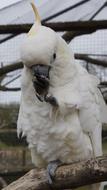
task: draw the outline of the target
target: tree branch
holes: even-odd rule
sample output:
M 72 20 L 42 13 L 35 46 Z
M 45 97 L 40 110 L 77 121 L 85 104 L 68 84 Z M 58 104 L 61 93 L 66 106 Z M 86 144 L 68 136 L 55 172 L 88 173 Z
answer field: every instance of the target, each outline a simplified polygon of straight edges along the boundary
M 80 21 L 66 22 L 62 22 L 48 23 L 44 23 L 42 24 L 53 29 L 54 30 L 59 32 L 64 31 L 91 31 L 89 30 L 94 31 L 101 29 L 107 29 L 107 20 L 101 20 L 99 21 Z M 14 34 L 27 33 L 30 29 L 32 25 L 33 24 L 19 24 L 15 25 L 0 25 L 0 34 L 7 34 L 11 33 Z
M 100 66 L 107 67 L 107 61 L 103 60 L 95 59 L 94 57 L 94 59 L 90 57 L 86 56 L 88 55 L 80 54 L 75 54 L 75 59 L 83 60 L 92 64 Z
M 69 42 L 74 39 L 74 38 L 79 36 L 82 35 L 90 34 L 96 31 L 97 30 L 90 29 L 92 30 L 87 30 L 83 31 L 85 30 L 81 31 L 71 31 L 65 32 L 62 36 L 63 39 L 67 42 Z
M 9 65 L 4 66 L 1 68 L 0 69 L 0 76 L 1 76 L 10 72 L 23 68 L 23 66 L 22 62 L 16 62 L 18 63 L 13 63 Z
M 100 84 L 100 85 L 107 86 L 107 81 L 102 81 Z
M 67 22 L 63 22 L 47 23 L 43 23 L 43 25 L 47 26 L 58 32 L 65 31 L 75 31 L 73 30 L 78 31 L 84 31 L 85 29 L 85 31 L 89 30 L 87 31 L 92 30 L 90 31 L 94 30 L 95 31 L 101 29 L 107 29 L 107 20 L 102 20 L 96 21 L 98 20 L 94 21 L 90 20 L 88 21 L 77 21 Z
M 91 184 L 99 182 L 106 181 L 107 179 L 107 156 L 102 156 L 104 157 L 100 157 L 93 159 L 91 159 L 87 161 L 78 162 L 73 164 L 62 166 L 57 169 L 54 182 L 52 186 L 53 189 L 58 189 L 56 190 L 63 189 L 61 190 L 66 189 L 76 188 L 82 186 Z M 28 189 L 37 190 L 50 190 L 51 188 L 48 184 L 46 176 L 46 171 L 44 170 L 36 171 L 38 170 L 34 169 L 32 170 L 24 176 L 19 179 L 11 184 L 2 190 L 30 190 Z

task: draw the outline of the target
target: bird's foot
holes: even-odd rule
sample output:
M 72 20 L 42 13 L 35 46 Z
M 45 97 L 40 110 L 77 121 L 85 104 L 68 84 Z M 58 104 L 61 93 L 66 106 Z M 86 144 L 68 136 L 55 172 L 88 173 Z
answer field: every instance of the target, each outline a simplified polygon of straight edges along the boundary
M 49 94 L 47 94 L 44 99 L 46 99 L 44 100 L 54 106 L 58 106 L 58 103 L 56 98 Z
M 54 180 L 55 174 L 56 171 L 59 166 L 63 165 L 61 161 L 59 160 L 53 160 L 55 161 L 52 161 L 48 164 L 47 169 L 47 175 L 48 181 L 50 185 L 52 184 Z

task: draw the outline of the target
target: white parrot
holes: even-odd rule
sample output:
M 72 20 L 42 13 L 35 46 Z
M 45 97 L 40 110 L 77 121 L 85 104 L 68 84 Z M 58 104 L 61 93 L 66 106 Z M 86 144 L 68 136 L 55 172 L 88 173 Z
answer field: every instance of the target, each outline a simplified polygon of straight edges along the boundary
M 21 49 L 21 57 L 24 64 L 24 67 L 22 75 L 21 96 L 21 102 L 18 120 L 18 124 L 17 129 L 19 136 L 21 132 L 23 136 L 26 136 L 31 152 L 32 162 L 39 168 L 44 168 L 48 166 L 48 170 L 51 184 L 51 171 L 53 172 L 60 163 L 71 163 L 77 161 L 89 159 L 93 157 L 100 156 L 102 155 L 102 139 L 101 135 L 102 127 L 102 122 L 107 119 L 104 115 L 106 108 L 104 108 L 105 104 L 101 94 L 97 86 L 99 82 L 95 77 L 91 75 L 80 65 L 75 63 L 74 57 L 68 45 L 59 35 L 49 28 L 41 25 L 40 18 L 35 6 L 32 2 L 32 6 L 36 17 L 36 21 L 26 37 Z M 100 184 L 95 184 L 87 187 L 87 189 L 100 190 Z

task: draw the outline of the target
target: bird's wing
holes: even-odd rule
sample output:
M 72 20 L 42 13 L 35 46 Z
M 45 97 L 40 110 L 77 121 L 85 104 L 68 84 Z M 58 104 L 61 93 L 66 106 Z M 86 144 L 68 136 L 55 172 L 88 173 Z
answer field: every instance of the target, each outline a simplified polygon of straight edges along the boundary
M 31 77 L 31 75 L 27 68 L 24 68 L 22 72 L 21 85 L 21 98 L 19 114 L 17 124 L 17 129 L 18 137 L 21 133 L 22 136 L 27 136 L 29 133 L 29 131 L 33 130 L 32 122 L 33 123 L 31 120 L 31 115 L 33 115 L 32 117 L 35 121 L 36 117 L 36 114 L 34 114 L 34 109 L 38 109 L 36 108 L 35 107 L 35 95 L 33 89 Z M 30 114 L 31 113 L 33 114 Z
M 30 126 L 29 119 L 28 120 L 29 116 L 28 114 L 27 116 L 27 111 L 25 111 L 29 109 L 26 107 L 26 104 L 24 104 L 23 97 L 21 97 L 21 101 L 19 113 L 18 117 L 17 126 L 17 133 L 19 138 L 21 134 L 22 138 L 23 137 L 27 134 L 27 130 L 28 131 Z
M 97 88 L 96 93 L 98 95 L 100 106 L 101 120 L 102 123 L 106 123 L 107 125 L 107 105 L 106 105 L 100 90 Z
M 102 119 L 103 113 L 101 113 L 101 110 L 103 106 L 105 106 L 103 98 L 98 88 L 97 87 L 99 81 L 94 77 L 89 74 L 85 71 L 84 70 L 82 74 L 80 74 L 79 79 L 80 83 L 79 84 L 79 89 L 81 96 L 83 100 L 83 108 L 81 108 L 79 113 L 81 126 L 82 127 L 84 132 L 89 135 L 90 139 L 91 140 L 94 153 L 95 156 L 98 156 L 102 154 L 102 139 L 101 135 L 102 125 Z

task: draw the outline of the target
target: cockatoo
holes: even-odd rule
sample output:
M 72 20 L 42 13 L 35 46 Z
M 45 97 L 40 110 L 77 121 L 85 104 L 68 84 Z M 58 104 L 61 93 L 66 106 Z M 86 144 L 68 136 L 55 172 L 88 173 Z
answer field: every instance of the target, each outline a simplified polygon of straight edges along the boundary
M 41 24 L 39 14 L 33 2 L 32 5 L 36 18 L 36 20 L 23 43 L 21 49 L 21 58 L 24 64 L 24 68 L 22 73 L 21 96 L 21 102 L 18 120 L 18 124 L 17 128 L 18 134 L 22 133 L 22 135 L 26 137 L 31 153 L 32 161 L 37 168 L 48 168 L 49 180 L 51 184 L 52 174 L 60 163 L 70 163 L 83 160 L 102 155 L 102 139 L 101 135 L 102 127 L 102 123 L 104 120 L 105 105 L 101 93 L 97 87 L 99 82 L 96 78 L 88 73 L 81 65 L 76 63 L 73 54 L 65 41 L 55 32 L 51 29 L 42 25 Z M 99 184 L 95 184 L 89 187 L 89 189 L 99 190 L 100 186 Z

